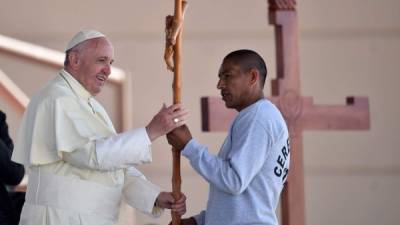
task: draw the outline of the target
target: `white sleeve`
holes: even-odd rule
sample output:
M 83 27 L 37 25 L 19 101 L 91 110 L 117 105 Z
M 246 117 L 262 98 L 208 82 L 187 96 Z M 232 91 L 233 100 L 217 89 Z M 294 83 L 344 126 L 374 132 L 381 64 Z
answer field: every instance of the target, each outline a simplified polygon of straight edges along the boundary
M 142 212 L 154 217 L 158 217 L 162 214 L 163 210 L 162 208 L 155 206 L 156 200 L 161 191 L 160 187 L 159 187 L 147 180 L 143 174 L 139 171 L 133 167 L 129 167 L 126 171 L 125 177 L 125 181 L 123 189 L 123 195 L 127 203 L 131 206 Z
M 151 149 L 150 147 L 151 143 L 145 128 L 137 129 L 118 134 L 113 136 L 90 141 L 70 152 L 62 152 L 62 156 L 65 161 L 76 167 L 102 170 L 106 170 L 104 171 L 126 168 L 133 165 L 151 162 L 152 159 L 151 154 Z
M 121 168 L 125 168 L 129 166 L 146 163 L 152 162 L 151 151 L 151 142 L 149 138 L 145 128 L 139 128 L 109 137 L 96 140 L 95 147 L 96 145 L 96 153 L 98 164 L 100 169 L 105 170 L 109 170 Z

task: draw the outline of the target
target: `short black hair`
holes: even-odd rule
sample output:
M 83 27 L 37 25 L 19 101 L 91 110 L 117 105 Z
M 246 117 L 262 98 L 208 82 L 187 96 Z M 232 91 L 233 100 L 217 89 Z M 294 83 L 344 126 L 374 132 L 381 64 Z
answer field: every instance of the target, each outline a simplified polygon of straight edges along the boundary
M 222 61 L 231 61 L 241 67 L 243 71 L 247 72 L 252 69 L 254 68 L 258 70 L 260 74 L 261 88 L 265 87 L 264 86 L 267 75 L 267 68 L 265 62 L 261 56 L 256 52 L 252 50 L 246 49 L 241 49 L 232 52 L 225 56 L 224 60 Z

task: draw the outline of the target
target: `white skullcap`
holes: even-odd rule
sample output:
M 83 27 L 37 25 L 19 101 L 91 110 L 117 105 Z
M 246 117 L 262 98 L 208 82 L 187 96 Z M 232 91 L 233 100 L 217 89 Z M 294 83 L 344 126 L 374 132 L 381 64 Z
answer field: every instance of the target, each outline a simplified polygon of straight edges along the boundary
M 79 31 L 71 40 L 68 44 L 66 50 L 67 51 L 79 44 L 87 40 L 102 37 L 106 37 L 105 35 L 98 31 L 94 30 L 81 30 L 83 31 Z

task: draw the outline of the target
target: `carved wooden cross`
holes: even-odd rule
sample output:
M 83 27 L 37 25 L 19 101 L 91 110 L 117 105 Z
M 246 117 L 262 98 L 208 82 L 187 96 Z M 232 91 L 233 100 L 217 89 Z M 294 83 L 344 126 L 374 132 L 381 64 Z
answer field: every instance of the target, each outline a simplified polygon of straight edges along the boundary
M 369 129 L 369 103 L 367 97 L 347 97 L 347 104 L 342 106 L 332 106 L 326 105 L 322 106 L 314 105 L 312 97 L 302 97 L 300 91 L 300 85 L 298 47 L 298 35 L 297 14 L 295 8 L 296 4 L 295 0 L 268 0 L 269 6 L 269 22 L 274 26 L 275 30 L 277 73 L 277 78 L 271 82 L 272 96 L 268 98 L 278 107 L 283 114 L 289 128 L 291 148 L 291 161 L 290 170 L 287 183 L 282 195 L 282 225 L 305 225 L 304 169 L 303 164 L 302 134 L 304 129 L 315 130 L 342 130 Z M 236 114 L 236 111 L 227 109 L 220 97 L 204 97 L 201 99 L 202 107 L 202 127 L 203 131 L 226 131 Z

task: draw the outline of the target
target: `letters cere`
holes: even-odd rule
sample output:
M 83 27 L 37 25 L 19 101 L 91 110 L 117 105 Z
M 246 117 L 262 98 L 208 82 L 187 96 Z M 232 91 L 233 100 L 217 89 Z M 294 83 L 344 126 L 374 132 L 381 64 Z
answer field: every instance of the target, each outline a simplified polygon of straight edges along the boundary
M 281 154 L 279 154 L 277 160 L 276 159 L 277 164 L 275 168 L 274 167 L 274 172 L 277 177 L 282 177 L 282 182 L 284 182 L 288 174 L 288 165 L 286 162 L 290 157 L 290 148 L 289 139 L 287 139 L 286 147 L 285 144 L 281 150 Z

